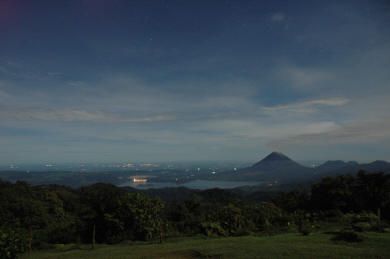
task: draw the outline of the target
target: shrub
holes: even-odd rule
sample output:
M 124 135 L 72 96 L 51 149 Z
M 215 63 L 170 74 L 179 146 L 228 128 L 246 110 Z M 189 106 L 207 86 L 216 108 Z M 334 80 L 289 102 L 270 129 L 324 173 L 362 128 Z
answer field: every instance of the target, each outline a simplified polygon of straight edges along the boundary
M 378 216 L 372 213 L 362 213 L 358 214 L 345 214 L 343 218 L 344 223 L 348 228 L 352 228 L 353 230 L 358 232 L 371 231 L 375 230 L 378 226 L 380 222 Z
M 204 234 L 209 237 L 218 236 L 226 236 L 226 231 L 221 227 L 219 223 L 213 222 L 203 222 L 205 223 L 201 223 L 201 227 L 203 234 Z
M 303 223 L 302 223 L 298 225 L 298 232 L 305 236 L 309 235 L 311 232 L 311 230 L 310 225 Z
M 334 241 L 338 241 L 355 242 L 362 242 L 364 238 L 363 237 L 362 235 L 356 232 L 348 230 L 344 230 L 337 233 L 336 234 L 332 239 Z
M 298 227 L 298 232 L 305 236 L 309 235 L 311 232 L 311 224 L 308 218 L 310 218 L 310 215 L 307 215 L 303 213 L 298 213 L 296 216 L 296 223 Z
M 0 229 L 0 258 L 9 259 L 17 258 L 17 255 L 24 252 L 25 250 L 25 239 L 22 234 L 15 232 L 17 231 L 10 230 Z
M 369 231 L 374 229 L 375 225 L 374 226 L 367 222 L 359 222 L 352 224 L 352 227 L 354 231 L 360 232 Z

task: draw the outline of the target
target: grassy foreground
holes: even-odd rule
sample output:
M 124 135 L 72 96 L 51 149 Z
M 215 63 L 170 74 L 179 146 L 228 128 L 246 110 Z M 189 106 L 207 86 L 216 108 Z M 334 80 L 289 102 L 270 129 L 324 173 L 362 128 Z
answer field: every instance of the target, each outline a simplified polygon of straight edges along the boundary
M 25 255 L 21 258 L 390 258 L 390 234 L 372 233 L 365 233 L 366 238 L 363 242 L 354 244 L 342 242 L 333 243 L 330 239 L 333 235 L 318 233 L 314 233 L 308 236 L 302 236 L 298 234 L 291 233 L 271 236 L 249 236 L 207 239 L 198 237 L 196 238 L 186 238 L 178 240 L 171 240 L 161 244 L 105 245 L 99 245 L 93 250 L 87 248 L 79 249 L 73 249 L 70 247 L 61 247 L 52 250 L 38 251 L 29 255 Z

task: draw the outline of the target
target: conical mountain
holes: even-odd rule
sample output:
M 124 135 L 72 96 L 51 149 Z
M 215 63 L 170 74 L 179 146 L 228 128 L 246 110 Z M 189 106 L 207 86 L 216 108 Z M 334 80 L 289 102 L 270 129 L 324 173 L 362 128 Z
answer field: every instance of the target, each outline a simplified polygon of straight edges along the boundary
M 272 152 L 260 161 L 254 164 L 252 167 L 260 167 L 273 165 L 280 164 L 297 164 L 296 162 L 291 159 L 287 156 L 282 153 L 278 152 Z
M 269 181 L 290 182 L 298 181 L 304 178 L 310 178 L 313 172 L 313 169 L 301 165 L 282 153 L 278 152 L 272 152 L 264 158 L 250 167 L 242 169 L 238 172 L 242 177 L 242 179 L 253 180 Z

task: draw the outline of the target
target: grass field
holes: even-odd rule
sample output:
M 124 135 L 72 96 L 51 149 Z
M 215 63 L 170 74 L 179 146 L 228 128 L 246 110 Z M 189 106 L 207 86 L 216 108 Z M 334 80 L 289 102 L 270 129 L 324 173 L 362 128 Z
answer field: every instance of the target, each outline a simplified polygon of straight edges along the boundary
M 364 233 L 366 239 L 360 243 L 356 243 L 334 242 L 330 240 L 333 235 L 321 233 L 314 233 L 308 236 L 304 236 L 297 234 L 292 233 L 270 236 L 251 236 L 220 238 L 207 239 L 199 237 L 191 238 L 186 238 L 168 241 L 162 244 L 144 244 L 140 243 L 129 245 L 99 245 L 93 251 L 89 248 L 76 249 L 69 246 L 60 247 L 52 250 L 38 251 L 29 255 L 25 255 L 21 258 L 390 258 L 390 234 L 386 233 L 382 234 L 378 233 Z

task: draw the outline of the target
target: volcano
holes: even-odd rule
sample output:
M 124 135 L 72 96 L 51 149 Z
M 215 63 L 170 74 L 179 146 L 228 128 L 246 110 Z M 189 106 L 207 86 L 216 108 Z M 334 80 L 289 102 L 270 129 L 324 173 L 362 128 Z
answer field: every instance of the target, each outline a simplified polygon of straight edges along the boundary
M 291 159 L 287 156 L 282 153 L 278 152 L 272 152 L 264 158 L 258 162 L 249 167 L 244 168 L 240 169 L 235 172 L 225 174 L 226 179 L 232 180 L 255 181 L 278 182 L 296 182 L 301 181 L 312 176 L 314 171 L 312 168 L 306 167 L 298 163 Z

